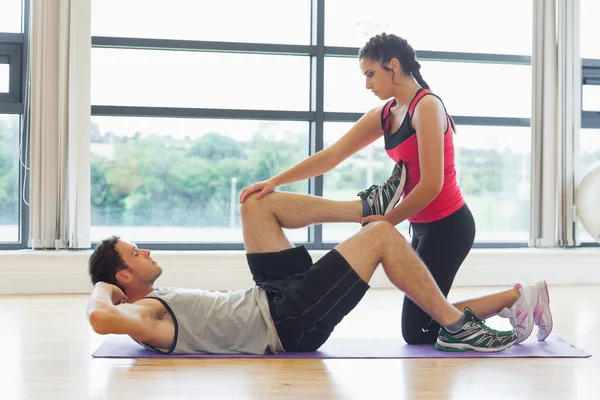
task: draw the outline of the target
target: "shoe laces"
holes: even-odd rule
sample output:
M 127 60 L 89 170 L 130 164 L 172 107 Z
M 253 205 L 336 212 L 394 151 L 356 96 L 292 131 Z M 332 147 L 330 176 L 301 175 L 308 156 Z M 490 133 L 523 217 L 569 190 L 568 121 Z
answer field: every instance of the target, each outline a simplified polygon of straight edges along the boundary
M 357 195 L 363 199 L 365 199 L 369 197 L 373 192 L 375 190 L 380 187 L 378 186 L 380 185 L 372 185 L 367 189 L 358 193 Z M 396 175 L 400 164 L 396 164 L 393 170 L 391 175 L 382 186 L 383 187 L 384 187 L 389 184 L 396 179 L 397 179 Z
M 372 193 L 372 192 L 378 188 L 378 185 L 372 185 L 372 186 L 365 190 L 358 193 L 357 195 L 364 199 L 368 198 Z
M 479 326 L 484 330 L 490 333 L 493 333 L 498 334 L 499 332 L 485 325 L 485 321 L 476 314 L 469 307 L 465 307 L 464 310 L 465 310 L 465 314 L 470 316 L 472 320 L 472 322 L 478 325 Z
M 397 174 L 399 170 L 400 169 L 398 165 L 396 165 L 393 170 L 391 175 L 387 180 L 385 184 L 391 183 L 393 180 L 398 179 Z

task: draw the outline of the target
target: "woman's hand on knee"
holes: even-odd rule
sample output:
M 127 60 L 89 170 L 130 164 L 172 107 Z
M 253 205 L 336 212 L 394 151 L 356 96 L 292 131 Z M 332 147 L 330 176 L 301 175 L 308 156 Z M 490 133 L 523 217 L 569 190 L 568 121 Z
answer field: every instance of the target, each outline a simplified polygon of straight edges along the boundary
M 243 203 L 249 195 L 255 192 L 260 192 L 256 196 L 257 200 L 263 197 L 269 193 L 275 191 L 276 185 L 270 180 L 266 180 L 261 182 L 256 183 L 245 188 L 241 191 L 240 198 L 240 203 Z

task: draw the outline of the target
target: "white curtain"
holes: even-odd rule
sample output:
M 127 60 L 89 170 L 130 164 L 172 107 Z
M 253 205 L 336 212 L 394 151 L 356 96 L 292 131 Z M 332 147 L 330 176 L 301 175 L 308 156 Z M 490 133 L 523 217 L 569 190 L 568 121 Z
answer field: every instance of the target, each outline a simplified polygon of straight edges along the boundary
M 579 53 L 579 0 L 534 0 L 533 5 L 534 9 L 532 63 L 533 90 L 532 97 L 532 179 L 531 183 L 532 205 L 530 246 L 545 247 L 573 246 L 577 244 L 574 207 L 575 175 L 574 163 L 576 146 L 580 127 L 581 105 L 581 63 Z
M 557 192 L 558 199 L 557 210 L 557 245 L 562 246 L 574 246 L 579 244 L 576 226 L 576 212 L 574 207 L 576 187 L 576 169 L 577 155 L 579 151 L 579 134 L 581 126 L 582 67 L 580 55 L 580 0 L 558 0 L 559 13 L 558 30 L 558 61 L 559 97 L 558 124 L 561 142 L 559 154 L 562 158 L 559 163 L 558 173 L 561 186 Z
M 91 43 L 90 0 L 32 0 L 32 7 L 30 61 L 30 91 L 31 95 L 30 108 L 31 168 L 30 199 L 30 235 L 28 245 L 33 248 L 62 249 L 89 248 L 90 200 L 90 152 L 89 145 L 90 123 L 90 63 Z

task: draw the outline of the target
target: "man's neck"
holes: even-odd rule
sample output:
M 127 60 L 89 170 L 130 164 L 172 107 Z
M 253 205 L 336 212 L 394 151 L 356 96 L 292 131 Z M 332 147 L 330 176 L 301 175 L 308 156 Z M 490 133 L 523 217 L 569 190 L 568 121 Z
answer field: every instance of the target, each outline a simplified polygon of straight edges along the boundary
M 144 298 L 150 293 L 154 290 L 154 287 L 150 285 L 151 286 L 147 286 L 139 288 L 127 288 L 125 293 L 128 299 L 128 303 L 133 303 L 140 300 Z

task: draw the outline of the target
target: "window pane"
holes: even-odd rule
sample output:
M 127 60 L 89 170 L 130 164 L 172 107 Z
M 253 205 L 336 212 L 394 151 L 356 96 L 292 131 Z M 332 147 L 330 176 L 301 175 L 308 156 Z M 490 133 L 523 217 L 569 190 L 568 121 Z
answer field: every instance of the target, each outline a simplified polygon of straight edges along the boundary
M 324 110 L 327 112 L 359 112 L 363 113 L 370 109 L 384 103 L 371 92 L 365 88 L 365 79 L 360 69 L 358 59 L 338 58 L 326 57 L 324 67 Z
M 428 61 L 422 61 L 422 76 L 434 92 L 441 97 L 451 115 L 529 118 L 531 114 L 531 67 L 526 65 L 507 65 Z M 361 73 L 357 59 L 337 58 L 326 58 L 325 63 L 325 86 L 324 101 L 325 111 L 364 112 L 373 107 L 384 103 L 365 88 L 365 78 Z
M 600 86 L 594 85 L 582 85 L 582 109 L 589 111 L 600 111 Z
M 101 105 L 219 108 L 289 110 L 307 111 L 309 107 L 310 70 L 309 57 L 185 52 L 106 49 L 92 49 L 92 104 Z
M 310 24 L 311 4 L 310 0 L 293 1 L 267 0 L 227 0 L 204 2 L 193 0 L 171 0 L 167 2 L 156 0 L 92 0 L 92 35 L 97 36 L 138 37 L 166 39 L 251 42 L 273 42 L 285 44 L 310 44 Z
M 91 142 L 91 197 L 92 217 L 91 240 L 99 240 L 114 233 L 135 241 L 170 242 L 242 242 L 239 208 L 239 194 L 242 188 L 270 177 L 290 167 L 308 155 L 308 122 L 282 122 L 148 118 L 94 117 L 92 121 Z M 289 231 L 287 236 L 293 241 L 306 242 L 308 237 L 307 228 Z M 305 181 L 277 189 L 307 193 L 308 186 Z
M 584 177 L 587 172 L 595 163 L 600 161 L 600 129 L 581 129 L 579 137 L 580 144 L 579 145 L 579 156 L 577 172 L 578 180 L 579 182 Z M 577 224 L 579 233 L 579 237 L 582 242 L 595 242 L 591 235 L 584 229 L 582 224 L 578 220 Z
M 393 160 L 389 159 L 384 149 L 383 138 L 377 141 L 346 160 L 323 176 L 324 181 L 323 196 L 329 199 L 345 201 L 359 199 L 357 193 L 369 187 L 373 184 L 379 184 L 385 182 L 389 177 L 394 166 Z M 323 225 L 323 242 L 341 242 L 358 232 L 362 227 L 357 223 L 328 223 Z M 346 123 L 329 122 L 324 124 L 324 147 L 330 146 L 349 130 L 352 124 Z M 404 222 L 396 227 L 402 234 L 408 235 L 408 223 Z
M 532 47 L 532 1 L 510 0 L 499 2 L 483 2 L 475 0 L 463 0 L 459 2 L 437 0 L 405 1 L 371 0 L 368 5 L 362 0 L 328 0 L 325 4 L 325 44 L 331 46 L 351 46 L 360 47 L 372 36 L 383 32 L 392 33 L 406 38 L 415 50 L 432 50 L 530 55 Z
M 0 115 L 0 220 L 0 242 L 17 242 L 19 237 L 19 204 L 20 200 L 19 193 L 19 115 Z
M 530 178 L 530 128 L 517 128 L 474 126 L 458 126 L 456 141 L 456 160 L 459 183 L 464 196 L 476 220 L 477 230 L 476 242 L 526 242 L 529 236 Z M 382 138 L 368 148 L 361 151 L 324 176 L 324 197 L 340 200 L 351 200 L 357 198 L 356 194 L 373 184 L 383 183 L 389 176 L 394 165 L 384 150 Z M 325 224 L 323 231 L 323 241 L 338 241 L 343 240 L 360 229 L 359 224 Z M 329 146 L 350 128 L 351 124 L 327 123 L 325 127 L 325 145 Z M 408 223 L 404 222 L 397 229 L 408 236 Z
M 13 33 L 22 33 L 21 24 L 21 0 L 2 0 L 0 8 L 0 32 Z
M 579 151 L 578 170 L 578 174 L 581 178 L 595 162 L 600 161 L 600 129 L 581 129 L 579 137 Z
M 598 44 L 598 39 L 600 36 L 600 26 L 598 23 L 598 17 L 600 14 L 600 2 L 597 0 L 580 0 L 580 8 L 581 12 L 580 17 L 580 39 L 581 43 L 580 47 L 581 57 L 586 58 L 595 58 L 600 59 L 600 47 Z
M 9 88 L 10 68 L 8 64 L 0 64 L 0 93 L 9 93 Z
M 531 139 L 531 129 L 527 127 L 458 126 L 456 137 L 456 160 L 459 183 L 464 196 L 475 218 L 477 228 L 476 242 L 527 242 L 529 238 L 531 187 L 530 179 Z

